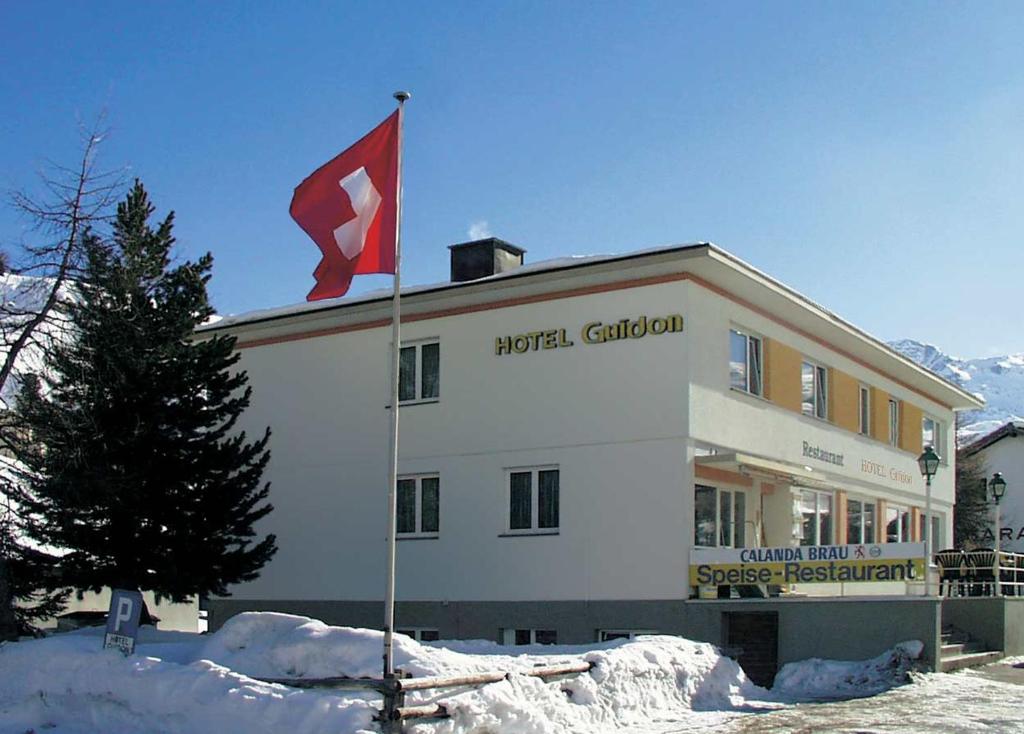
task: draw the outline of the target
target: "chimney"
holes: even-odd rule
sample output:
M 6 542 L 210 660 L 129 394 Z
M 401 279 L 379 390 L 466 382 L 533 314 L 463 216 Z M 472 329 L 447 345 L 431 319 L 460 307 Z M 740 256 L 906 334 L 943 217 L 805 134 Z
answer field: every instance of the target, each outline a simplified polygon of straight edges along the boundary
M 491 237 L 449 246 L 451 261 L 451 282 L 465 282 L 516 269 L 522 265 L 525 250 L 498 238 Z

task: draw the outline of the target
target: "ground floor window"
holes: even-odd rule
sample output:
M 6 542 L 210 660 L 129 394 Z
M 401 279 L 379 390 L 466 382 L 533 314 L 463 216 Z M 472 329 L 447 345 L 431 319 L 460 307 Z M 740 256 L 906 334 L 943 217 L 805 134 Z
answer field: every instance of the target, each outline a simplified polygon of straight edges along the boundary
M 611 630 L 598 630 L 598 642 L 605 642 L 620 639 L 632 640 L 641 635 L 659 634 L 655 631 L 651 630 L 609 629 Z
M 871 544 L 876 542 L 875 523 L 876 506 L 872 500 L 847 499 L 847 544 Z
M 933 511 L 931 521 L 931 548 L 934 551 L 944 548 L 941 528 L 942 524 L 941 517 Z M 919 538 L 922 543 L 925 539 L 924 529 L 925 527 L 925 513 L 922 511 L 919 516 Z
M 507 645 L 527 645 L 536 644 L 540 645 L 551 644 L 557 644 L 557 631 L 548 629 L 509 629 L 507 628 L 502 630 L 502 644 Z
M 801 545 L 830 545 L 833 541 L 833 498 L 831 493 L 805 489 L 800 491 L 798 501 L 798 512 L 801 519 Z
M 909 509 L 905 507 L 895 506 L 890 505 L 886 510 L 886 542 L 890 543 L 907 542 L 911 542 L 911 515 Z
M 509 508 L 509 531 L 536 531 L 557 532 L 560 521 L 559 493 L 560 473 L 557 467 L 534 469 L 520 469 L 510 470 L 508 474 Z
M 439 533 L 439 477 L 435 476 L 400 477 L 397 482 L 396 515 L 396 529 L 398 536 L 421 536 L 433 537 Z
M 745 525 L 746 493 L 701 485 L 695 485 L 695 531 L 694 542 L 695 546 L 714 547 L 745 547 Z
M 396 630 L 397 633 L 405 635 L 417 641 L 422 642 L 436 641 L 440 639 L 439 632 L 437 629 L 423 628 L 401 628 Z

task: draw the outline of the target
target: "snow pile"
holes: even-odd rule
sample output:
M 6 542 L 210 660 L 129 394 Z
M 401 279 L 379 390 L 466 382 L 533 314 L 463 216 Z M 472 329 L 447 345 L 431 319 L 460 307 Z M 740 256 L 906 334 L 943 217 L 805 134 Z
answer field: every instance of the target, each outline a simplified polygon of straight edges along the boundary
M 348 691 L 309 691 L 262 683 L 252 677 L 379 676 L 382 635 L 377 631 L 329 626 L 304 617 L 270 613 L 249 613 L 237 616 L 214 635 L 204 636 L 144 629 L 135 655 L 127 658 L 114 651 L 101 649 L 101 628 L 0 646 L 0 734 L 49 731 L 55 734 L 170 732 L 291 732 L 377 732 L 372 718 L 381 703 L 378 696 Z M 536 666 L 584 660 L 595 664 L 591 672 L 549 681 L 520 676 L 478 688 L 425 691 L 408 697 L 408 704 L 437 700 L 446 704 L 453 718 L 408 726 L 413 734 L 544 734 L 562 732 L 650 731 L 658 721 L 715 723 L 769 695 L 749 682 L 735 662 L 721 656 L 713 646 L 664 635 L 585 646 L 536 646 L 509 648 L 490 643 L 444 642 L 421 644 L 399 634 L 395 639 L 395 665 L 416 676 L 526 670 Z
M 839 661 L 814 658 L 785 665 L 777 674 L 772 692 L 791 701 L 828 700 L 846 699 L 874 695 L 909 682 L 909 673 L 916 668 L 916 663 L 923 650 L 923 644 L 916 640 L 901 643 L 894 648 L 872 659 L 864 661 Z

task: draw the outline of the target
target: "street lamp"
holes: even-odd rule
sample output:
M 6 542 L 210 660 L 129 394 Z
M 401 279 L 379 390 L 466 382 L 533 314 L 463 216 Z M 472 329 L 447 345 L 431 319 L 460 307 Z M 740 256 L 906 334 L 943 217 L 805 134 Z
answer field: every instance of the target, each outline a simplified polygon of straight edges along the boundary
M 940 457 L 929 444 L 918 458 L 919 469 L 926 482 L 925 533 L 926 568 L 925 573 L 925 596 L 931 596 L 931 571 L 933 551 L 932 539 L 931 508 L 931 483 L 940 463 Z
M 999 505 L 1006 489 L 1006 483 L 1000 472 L 995 472 L 989 482 L 989 485 L 995 505 L 995 540 L 994 544 L 995 556 L 995 578 L 997 596 L 1001 596 L 1001 585 L 1000 572 L 1001 568 L 1000 545 L 1000 516 Z

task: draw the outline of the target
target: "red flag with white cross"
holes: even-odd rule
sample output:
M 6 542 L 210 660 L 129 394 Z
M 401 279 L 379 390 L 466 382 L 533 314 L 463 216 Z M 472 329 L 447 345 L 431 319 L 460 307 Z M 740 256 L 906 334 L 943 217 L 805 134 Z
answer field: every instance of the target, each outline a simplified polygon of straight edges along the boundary
M 319 247 L 323 257 L 313 273 L 317 283 L 307 296 L 308 301 L 342 296 L 346 293 L 355 274 L 395 273 L 399 186 L 399 115 L 396 111 L 355 144 L 315 171 L 296 188 L 290 207 L 291 216 Z

